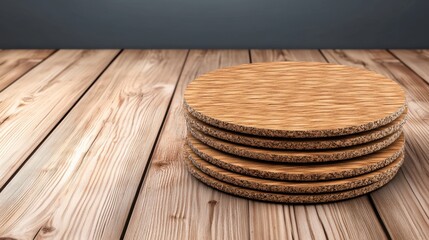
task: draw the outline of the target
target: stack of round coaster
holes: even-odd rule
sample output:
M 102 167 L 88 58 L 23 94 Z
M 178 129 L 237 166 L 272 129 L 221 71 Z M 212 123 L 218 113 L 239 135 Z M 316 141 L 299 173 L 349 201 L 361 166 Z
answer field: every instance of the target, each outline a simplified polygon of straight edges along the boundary
M 201 76 L 191 83 L 186 90 L 184 104 L 188 133 L 185 162 L 190 173 L 199 180 L 214 188 L 235 195 L 252 199 L 288 203 L 316 203 L 341 200 L 361 195 L 379 188 L 388 182 L 394 177 L 404 160 L 404 139 L 402 128 L 406 120 L 406 106 L 404 90 L 393 81 L 381 75 L 363 69 L 323 63 L 297 62 L 276 62 L 268 63 L 246 64 L 214 71 Z

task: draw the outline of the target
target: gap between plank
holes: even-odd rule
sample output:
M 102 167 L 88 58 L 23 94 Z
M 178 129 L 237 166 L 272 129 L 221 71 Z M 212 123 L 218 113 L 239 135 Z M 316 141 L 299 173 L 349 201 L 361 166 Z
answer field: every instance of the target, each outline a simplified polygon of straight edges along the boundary
M 120 239 L 123 240 L 124 238 L 135 207 L 137 201 L 146 176 L 148 171 L 149 171 L 149 167 L 152 161 L 152 158 L 159 141 L 159 139 L 162 134 L 166 120 L 167 116 L 168 116 L 171 105 L 175 95 L 176 95 L 176 91 L 180 80 L 183 73 L 184 68 L 187 62 L 190 51 L 189 49 L 188 49 L 179 75 L 176 82 L 173 92 L 173 93 L 170 98 L 166 111 L 162 120 L 162 123 L 155 139 L 155 141 L 152 148 L 150 153 L 148 159 L 138 186 L 136 190 L 134 198 L 130 207 L 126 221 L 121 234 Z
M 371 206 L 373 210 L 385 234 L 388 239 L 391 240 L 392 238 L 384 222 L 381 217 L 375 204 L 370 194 L 371 193 L 367 194 L 366 193 L 366 197 Z M 318 50 L 322 56 L 326 61 L 326 62 L 330 63 L 330 62 L 321 49 L 318 49 Z M 336 49 L 331 49 L 334 50 Z M 364 67 L 366 68 L 365 65 Z
M 98 139 L 100 135 L 100 134 L 103 130 L 104 126 L 100 128 L 100 129 L 93 140 L 89 146 L 87 150 L 83 155 L 82 159 L 85 159 L 94 144 Z M 42 225 L 36 233 L 33 238 L 33 240 L 35 240 L 39 234 L 42 229 L 46 227 L 44 226 L 48 223 L 46 222 L 42 224 Z M 82 163 L 80 163 L 78 168 L 77 166 L 77 170 L 78 169 L 81 167 Z M 110 61 L 109 66 L 111 63 Z M 122 51 L 123 50 L 119 51 L 122 52 Z M 116 58 L 116 57 L 117 56 L 113 57 Z
M 252 240 L 252 230 L 250 222 L 251 222 L 250 219 L 251 214 L 250 211 L 251 213 L 250 206 L 250 201 L 252 200 L 247 200 L 247 208 L 248 216 L 249 218 L 247 222 L 248 222 L 248 228 L 249 232 L 248 237 L 249 240 Z M 249 59 L 249 63 L 251 64 L 253 63 L 251 49 L 248 49 Z
M 319 49 L 317 50 L 324 59 L 326 62 L 326 63 L 330 63 L 328 59 L 323 53 L 322 49 Z
M 367 196 L 369 202 L 372 207 L 373 208 L 377 218 L 381 224 L 381 226 L 383 230 L 386 234 L 387 239 L 392 240 L 392 238 L 388 230 L 381 217 L 381 216 L 377 210 L 377 208 L 371 195 L 370 193 L 369 196 Z
M 90 85 L 83 91 L 82 95 L 78 97 L 76 101 L 72 105 L 48 133 L 42 140 L 39 144 L 29 155 L 17 169 L 10 177 L 0 189 L 0 193 L 3 191 L 10 182 L 26 163 L 34 154 L 46 140 L 56 128 L 65 118 L 70 112 L 80 101 L 86 94 L 97 81 L 110 66 L 117 58 L 122 52 L 122 48 L 112 59 L 106 66 L 96 77 Z
M 10 83 L 1 90 L 0 89 L 0 93 L 6 89 L 20 79 L 26 75 L 32 70 L 38 66 L 42 63 L 44 62 L 53 55 L 57 52 L 58 52 L 58 49 L 56 49 L 45 58 L 33 66 L 31 67 L 20 76 L 16 79 Z M 1 188 L 0 191 L 1 193 Z
M 251 50 L 252 49 L 248 49 L 249 61 L 249 63 L 253 63 L 252 59 Z
M 319 212 L 317 208 L 317 206 L 315 206 L 315 208 L 316 214 L 320 223 L 322 223 L 322 222 Z M 330 239 L 329 238 L 327 234 L 325 226 L 322 224 L 321 225 L 326 239 Z
M 386 51 L 401 63 L 407 68 L 418 76 L 425 84 L 429 85 L 429 82 L 425 80 L 423 76 L 419 75 L 420 74 L 415 71 L 406 63 L 400 58 L 393 52 L 389 49 L 386 49 Z
M 424 207 L 422 203 L 420 202 L 420 198 L 417 197 L 417 195 L 412 187 L 412 186 L 406 176 L 407 175 L 403 173 L 405 172 L 401 169 L 401 174 L 403 174 L 404 179 L 406 182 L 409 188 L 414 195 L 415 197 L 416 195 L 416 199 L 422 209 L 424 209 Z M 427 218 L 429 218 L 428 213 L 427 215 L 426 211 L 423 211 L 423 212 Z
M 386 49 L 386 52 L 392 56 L 396 59 L 404 66 L 410 70 L 412 72 L 423 82 L 427 85 L 429 86 L 429 83 L 420 75 L 415 71 L 408 65 L 392 52 L 391 53 L 390 49 Z M 401 168 L 401 173 L 402 173 L 405 180 L 411 191 L 416 197 L 416 199 L 422 209 L 424 209 L 423 205 L 420 200 L 417 196 L 410 184 L 407 178 L 406 174 L 404 174 L 402 169 Z M 428 216 L 424 210 L 425 215 L 428 217 Z M 371 198 L 372 200 L 372 197 Z M 375 204 L 374 205 L 375 207 Z
M 415 71 L 408 65 L 403 61 L 389 49 L 386 49 L 386 51 L 396 59 L 403 65 L 407 68 L 412 72 L 417 75 L 419 79 L 426 84 L 429 85 L 429 84 L 420 74 Z M 422 208 L 424 208 L 423 205 L 420 200 L 415 193 L 408 180 L 405 174 L 402 173 L 411 191 L 416 197 L 417 201 Z M 426 213 L 427 212 L 424 212 L 427 217 L 428 217 Z M 400 171 L 403 172 L 403 170 Z
M 390 49 L 385 49 L 385 51 L 398 61 L 409 70 L 413 73 L 424 83 L 429 86 L 429 83 L 420 75 L 415 71 L 407 64 L 400 58 L 393 53 Z M 405 180 L 411 191 L 416 197 L 417 202 L 419 203 L 420 207 L 424 208 L 422 203 L 420 201 L 410 184 L 406 176 L 403 172 L 402 168 L 401 170 L 402 175 L 403 174 Z M 372 206 L 375 207 L 376 207 L 375 203 L 373 201 L 372 197 L 370 197 Z M 381 218 L 377 211 L 377 218 L 381 219 Z M 384 222 L 382 227 L 385 228 Z M 427 216 L 426 212 L 424 212 L 426 216 Z M 389 237 L 391 240 L 390 234 Z

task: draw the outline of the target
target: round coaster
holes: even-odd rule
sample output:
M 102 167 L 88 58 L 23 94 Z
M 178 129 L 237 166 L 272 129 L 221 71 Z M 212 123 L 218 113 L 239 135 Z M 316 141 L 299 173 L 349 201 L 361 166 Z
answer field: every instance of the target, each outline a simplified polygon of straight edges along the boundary
M 232 185 L 218 180 L 204 173 L 197 168 L 189 161 L 185 161 L 185 164 L 189 172 L 197 179 L 209 186 L 219 190 L 233 195 L 255 200 L 283 203 L 322 203 L 343 200 L 355 197 L 368 193 L 377 189 L 386 184 L 396 175 L 397 171 L 392 173 L 385 178 L 375 183 L 362 187 L 344 191 L 331 193 L 309 194 L 290 194 L 266 192 L 244 188 Z
M 347 160 L 327 163 L 307 164 L 280 163 L 254 160 L 233 155 L 219 151 L 204 144 L 191 136 L 188 136 L 187 143 L 192 150 L 200 157 L 206 161 L 220 167 L 234 172 L 259 178 L 283 180 L 298 181 L 315 181 L 336 179 L 356 176 L 373 171 L 388 165 L 402 154 L 404 150 L 404 137 L 403 133 L 394 143 L 381 150 L 371 154 Z
M 206 174 L 219 180 L 225 182 L 241 187 L 264 191 L 271 192 L 294 193 L 321 193 L 343 191 L 368 185 L 380 181 L 399 169 L 403 162 L 404 155 L 402 154 L 390 164 L 382 168 L 366 174 L 350 178 L 327 181 L 311 182 L 303 182 L 283 181 L 263 179 L 238 174 L 218 167 L 203 160 L 191 150 L 187 147 L 186 151 L 189 157 L 184 161 L 191 161 L 193 165 Z
M 239 156 L 266 161 L 286 162 L 303 163 L 310 163 L 343 160 L 361 156 L 375 152 L 391 144 L 401 135 L 402 131 L 398 131 L 390 135 L 372 142 L 345 148 L 322 150 L 303 151 L 295 150 L 285 150 L 267 149 L 251 147 L 225 141 L 207 135 L 189 126 L 188 127 L 189 133 L 194 137 L 209 146 L 222 151 Z
M 216 70 L 200 76 L 187 87 L 184 98 L 185 106 L 192 115 L 208 124 L 233 131 L 263 136 L 302 138 L 336 136 L 352 134 L 373 129 L 389 123 L 401 115 L 405 108 L 405 95 L 403 90 L 398 84 L 384 76 L 367 70 L 353 67 L 325 63 L 303 62 L 272 62 L 247 64 Z
M 255 136 L 247 134 L 243 134 L 226 130 L 212 126 L 201 121 L 194 117 L 185 110 L 185 116 L 187 124 L 205 134 L 221 139 L 232 142 L 249 146 L 266 148 L 279 149 L 307 150 L 328 149 L 357 145 L 373 141 L 382 138 L 400 130 L 406 121 L 406 111 L 399 117 L 390 123 L 375 129 L 355 134 L 338 137 L 314 138 L 274 138 Z

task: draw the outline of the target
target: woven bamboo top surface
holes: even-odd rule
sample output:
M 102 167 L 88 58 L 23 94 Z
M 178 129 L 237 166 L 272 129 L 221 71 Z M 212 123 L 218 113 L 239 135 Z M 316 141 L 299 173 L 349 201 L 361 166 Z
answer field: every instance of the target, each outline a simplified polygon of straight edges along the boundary
M 405 95 L 403 89 L 395 82 L 382 75 L 366 70 L 358 68 L 324 63 L 306 62 L 273 62 L 269 63 L 244 64 L 238 66 L 221 69 L 202 75 L 189 84 L 185 93 L 185 106 L 193 116 L 205 122 L 218 127 L 234 131 L 264 136 L 283 137 L 320 137 L 345 135 L 373 129 L 391 122 L 405 110 Z

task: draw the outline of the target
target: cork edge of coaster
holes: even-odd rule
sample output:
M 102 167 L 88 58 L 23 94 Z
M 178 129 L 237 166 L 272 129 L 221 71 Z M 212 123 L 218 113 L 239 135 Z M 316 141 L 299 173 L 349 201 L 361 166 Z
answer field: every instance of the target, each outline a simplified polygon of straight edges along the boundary
M 366 186 L 380 181 L 399 169 L 402 165 L 404 160 L 404 154 L 402 154 L 391 163 L 384 167 L 369 173 L 357 176 L 351 178 L 330 180 L 331 181 L 311 182 L 291 182 L 257 178 L 249 176 L 242 175 L 222 169 L 203 160 L 191 150 L 189 148 L 185 149 L 187 157 L 184 161 L 189 161 L 197 168 L 204 173 L 220 181 L 228 183 L 240 187 L 269 192 L 292 193 L 321 193 L 342 191 Z
M 224 141 L 204 134 L 201 132 L 189 126 L 188 127 L 188 134 L 191 134 L 195 138 L 207 145 L 215 149 L 234 155 L 264 161 L 299 163 L 312 163 L 334 161 L 345 160 L 369 154 L 375 152 L 388 146 L 391 144 L 402 135 L 402 129 L 390 135 L 372 142 L 346 148 L 324 150 L 308 151 L 282 150 L 266 149 L 250 147 L 229 142 Z
M 385 178 L 375 183 L 362 187 L 350 190 L 332 193 L 308 194 L 307 195 L 301 194 L 288 194 L 264 192 L 235 186 L 218 180 L 209 176 L 201 171 L 189 162 L 184 162 L 189 173 L 198 180 L 208 186 L 223 192 L 236 196 L 253 200 L 279 203 L 300 204 L 304 204 L 321 203 L 332 202 L 349 199 L 363 195 L 378 189 L 390 182 L 396 175 L 397 171 L 392 173 Z
M 254 136 L 247 134 L 236 132 L 234 132 L 212 126 L 197 119 L 185 110 L 184 114 L 187 124 L 191 127 L 203 133 L 213 137 L 239 144 L 256 147 L 278 149 L 284 150 L 288 149 L 293 150 L 308 150 L 329 149 L 352 146 L 366 143 L 383 138 L 401 129 L 407 119 L 407 108 L 397 119 L 385 125 L 375 129 L 355 134 L 336 137 L 306 139 L 286 138 L 270 138 L 258 136 Z
M 248 126 L 244 126 L 226 122 L 215 119 L 205 115 L 192 108 L 186 101 L 184 98 L 183 104 L 186 109 L 191 115 L 204 122 L 210 125 L 214 126 L 231 131 L 254 135 L 260 136 L 271 137 L 298 138 L 308 138 L 327 137 L 331 137 L 347 135 L 354 134 L 374 129 L 387 124 L 395 120 L 404 112 L 407 107 L 406 100 L 404 103 L 397 111 L 390 115 L 380 119 L 360 125 L 342 128 L 321 130 L 297 131 L 292 131 L 271 129 L 257 128 Z
M 288 172 L 272 172 L 261 169 L 254 169 L 236 165 L 226 162 L 207 154 L 195 147 L 189 139 L 186 140 L 186 145 L 197 155 L 204 160 L 212 164 L 224 169 L 241 174 L 260 178 L 277 180 L 298 181 L 311 181 L 330 180 L 351 177 L 367 173 L 386 166 L 392 162 L 404 153 L 405 145 L 405 140 L 403 136 L 400 140 L 401 148 L 385 159 L 381 161 L 355 169 L 342 170 L 326 173 L 307 173 L 295 174 Z M 258 160 L 249 159 L 249 160 L 258 162 Z M 274 163 L 278 165 L 282 163 Z M 219 150 L 214 150 L 221 153 Z

